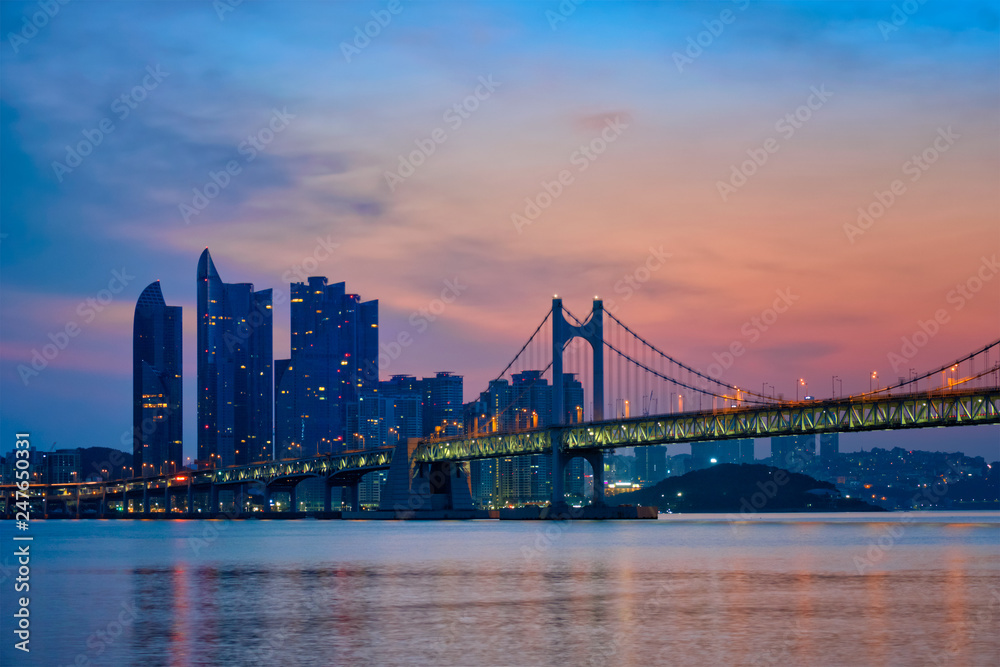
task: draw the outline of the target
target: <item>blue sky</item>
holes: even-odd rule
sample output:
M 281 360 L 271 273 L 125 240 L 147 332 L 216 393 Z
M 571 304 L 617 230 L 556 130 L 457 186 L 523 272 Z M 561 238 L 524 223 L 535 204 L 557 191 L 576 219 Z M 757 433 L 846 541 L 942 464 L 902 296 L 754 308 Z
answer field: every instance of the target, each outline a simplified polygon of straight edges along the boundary
M 389 3 L 244 3 L 221 15 L 212 2 L 92 2 L 73 0 L 25 41 L 11 39 L 39 9 L 38 3 L 0 2 L 0 195 L 0 393 L 3 430 L 31 428 L 40 443 L 114 446 L 131 421 L 130 332 L 135 299 L 148 283 L 159 278 L 168 304 L 185 306 L 185 453 L 194 451 L 194 271 L 200 250 L 209 246 L 224 280 L 287 290 L 286 276 L 329 237 L 338 249 L 314 271 L 380 302 L 383 341 L 409 329 L 409 318 L 456 278 L 469 287 L 387 371 L 426 374 L 445 369 L 466 374 L 466 399 L 474 396 L 517 350 L 558 291 L 576 311 L 635 270 L 653 246 L 669 249 L 672 258 L 623 308 L 620 317 L 676 356 L 703 369 L 785 287 L 801 290 L 802 299 L 726 372 L 732 382 L 754 387 L 764 380 L 790 396 L 798 376 L 822 387 L 836 372 L 848 393 L 866 390 L 870 369 L 894 377 L 888 357 L 936 309 L 946 308 L 950 321 L 910 362 L 929 370 L 997 337 L 1000 279 L 991 279 L 958 310 L 947 295 L 1000 249 L 1000 39 L 997 2 L 951 4 L 932 0 L 893 22 L 894 2 L 583 3 L 559 22 L 559 2 L 405 3 L 369 43 L 346 59 L 342 45 Z M 628 129 L 529 227 L 518 233 L 510 218 L 569 162 L 572 152 L 617 117 Z M 948 126 L 960 137 L 869 230 L 852 241 L 844 227 Z M 723 201 L 717 184 L 775 133 L 775 123 L 824 85 L 833 94 L 740 190 Z M 855 436 L 852 442 L 966 450 L 997 458 L 997 429 Z M 71 321 L 81 331 L 38 376 L 24 383 L 16 370 Z M 385 175 L 438 127 L 447 137 L 412 175 L 390 190 Z M 180 209 L 232 160 L 241 169 L 201 213 L 186 220 Z M 52 167 L 104 122 L 114 126 L 72 172 Z M 444 120 L 448 109 L 474 94 L 483 76 L 498 84 L 455 129 Z M 277 110 L 289 120 L 250 162 L 238 147 L 270 122 Z M 115 270 L 134 277 L 89 322 L 87 301 L 107 288 Z M 276 310 L 275 356 L 288 354 L 287 309 Z M 679 69 L 689 38 L 706 46 Z M 124 118 L 120 98 L 144 85 Z

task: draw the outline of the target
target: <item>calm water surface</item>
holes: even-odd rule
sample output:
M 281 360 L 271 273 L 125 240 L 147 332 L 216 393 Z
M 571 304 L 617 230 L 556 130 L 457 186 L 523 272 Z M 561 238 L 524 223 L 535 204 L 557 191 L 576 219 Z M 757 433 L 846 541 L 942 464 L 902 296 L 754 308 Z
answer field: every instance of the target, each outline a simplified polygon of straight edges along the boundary
M 726 665 L 737 664 L 898 665 L 999 665 L 1000 655 L 1000 512 L 846 515 L 771 515 L 760 521 L 734 524 L 721 515 L 668 515 L 655 522 L 413 522 L 269 521 L 213 522 L 91 521 L 33 522 L 31 587 L 32 651 L 28 660 L 11 645 L 12 580 L 2 582 L 2 664 L 7 665 Z M 4 560 L 12 550 L 12 521 L 0 524 Z

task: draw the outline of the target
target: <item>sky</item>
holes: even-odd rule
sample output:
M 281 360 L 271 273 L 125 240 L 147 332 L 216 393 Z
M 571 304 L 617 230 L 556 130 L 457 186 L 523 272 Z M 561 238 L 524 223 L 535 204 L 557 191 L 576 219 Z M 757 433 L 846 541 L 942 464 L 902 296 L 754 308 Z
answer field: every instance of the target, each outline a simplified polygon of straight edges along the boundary
M 720 376 L 744 387 L 767 383 L 791 397 L 798 378 L 808 378 L 815 394 L 836 374 L 846 394 L 866 391 L 872 370 L 887 379 L 940 366 L 998 338 L 1000 319 L 1000 3 L 994 2 L 562 2 L 92 2 L 77 0 L 48 11 L 40 3 L 0 2 L 0 420 L 4 437 L 29 429 L 38 447 L 124 446 L 131 423 L 131 332 L 135 301 L 145 286 L 159 279 L 167 303 L 184 307 L 184 455 L 195 454 L 195 272 L 199 253 L 208 246 L 223 280 L 275 289 L 274 357 L 288 356 L 288 283 L 321 274 L 380 304 L 380 336 L 384 345 L 406 332 L 412 340 L 382 372 L 425 376 L 445 369 L 465 375 L 465 400 L 472 400 L 515 354 L 559 294 L 574 313 L 586 312 L 594 295 L 615 301 L 617 316 L 671 355 L 705 369 L 736 341 L 746 349 Z M 901 446 L 1000 457 L 1000 426 L 843 436 L 842 449 Z M 905 342 L 943 311 L 941 324 L 900 364 Z M 783 297 L 787 307 L 765 328 L 752 323 Z M 49 343 L 62 349 L 40 369 L 31 360 Z M 436 314 L 421 328 L 421 309 Z

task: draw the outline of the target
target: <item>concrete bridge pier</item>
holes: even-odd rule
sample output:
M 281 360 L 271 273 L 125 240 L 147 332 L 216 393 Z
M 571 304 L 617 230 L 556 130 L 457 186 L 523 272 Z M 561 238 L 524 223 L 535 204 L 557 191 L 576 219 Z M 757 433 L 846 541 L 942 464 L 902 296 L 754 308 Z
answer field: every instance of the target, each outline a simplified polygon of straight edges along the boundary
M 559 456 L 553 455 L 553 461 L 558 461 L 558 467 L 553 468 L 552 479 L 552 499 L 551 506 L 556 511 L 562 511 L 568 508 L 563 495 L 563 485 L 566 469 L 573 458 L 582 458 L 590 464 L 592 469 L 594 486 L 591 498 L 591 504 L 595 506 L 604 505 L 604 449 L 586 449 L 572 452 L 571 456 L 561 452 Z
M 604 505 L 604 450 L 593 450 L 584 457 L 591 465 L 593 473 L 593 493 L 591 502 L 593 506 Z
M 234 512 L 236 516 L 242 516 L 245 512 L 246 485 L 241 483 L 236 486 L 234 492 Z
M 393 457 L 388 476 L 380 501 L 379 511 L 393 512 L 398 519 L 426 518 L 446 518 L 442 514 L 449 512 L 474 512 L 469 479 L 465 473 L 464 464 L 457 462 L 422 464 L 414 461 L 414 454 L 420 439 L 412 438 L 405 443 L 399 443 Z
M 355 483 L 344 487 L 347 493 L 347 499 L 350 511 L 355 512 L 360 511 L 359 484 Z
M 220 501 L 219 498 L 219 488 L 217 484 L 213 483 L 209 488 L 209 514 L 213 515 L 219 512 Z
M 327 479 L 324 487 L 323 506 L 324 512 L 332 512 L 332 491 L 333 487 Z

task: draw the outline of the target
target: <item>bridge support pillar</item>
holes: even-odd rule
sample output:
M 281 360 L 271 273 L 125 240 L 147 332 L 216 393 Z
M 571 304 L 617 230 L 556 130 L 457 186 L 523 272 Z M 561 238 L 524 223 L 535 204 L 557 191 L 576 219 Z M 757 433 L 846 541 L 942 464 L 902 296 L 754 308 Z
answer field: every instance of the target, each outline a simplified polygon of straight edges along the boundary
M 186 515 L 192 515 L 194 510 L 194 500 L 193 485 L 192 480 L 189 479 L 186 491 Z
M 75 518 L 80 520 L 81 516 L 81 496 L 80 487 L 75 487 Z
M 351 512 L 356 512 L 360 511 L 359 485 L 356 481 L 355 483 L 344 487 L 347 492 L 348 503 Z
M 245 511 L 246 484 L 240 484 L 236 486 L 234 497 L 234 512 L 237 516 L 241 516 Z
M 324 512 L 332 512 L 332 487 L 327 480 L 324 486 L 323 506 Z
M 564 457 L 560 449 L 557 437 L 552 437 L 551 484 L 551 506 L 556 509 L 562 510 L 566 506 L 564 491 L 565 464 Z
M 297 487 L 293 486 L 289 488 L 289 494 L 290 512 L 298 512 L 298 502 L 297 497 L 296 488 Z
M 400 442 L 393 457 L 387 480 L 380 498 L 379 510 L 395 512 L 398 518 L 412 518 L 415 514 L 425 511 L 460 510 L 473 510 L 469 479 L 462 464 L 449 462 L 420 465 L 413 461 L 414 452 L 420 440 L 416 438 L 410 438 L 406 443 Z
M 148 514 L 150 510 L 149 497 L 148 482 L 143 482 L 142 503 L 142 514 Z
M 263 494 L 265 511 L 268 512 L 272 511 L 272 489 L 268 484 L 264 484 L 263 490 Z
M 577 337 L 583 338 L 591 346 L 593 375 L 591 394 L 593 405 L 593 421 L 603 421 L 604 391 L 604 349 L 603 326 L 604 312 L 602 299 L 594 298 L 591 315 L 582 325 L 573 325 L 566 321 L 561 300 L 557 297 L 552 300 L 552 418 L 555 425 L 578 421 L 575 408 L 584 406 L 569 406 L 574 414 L 567 419 L 563 367 L 563 352 L 568 342 Z M 565 454 L 561 451 L 559 433 L 549 431 L 552 438 L 551 471 L 552 508 L 561 509 L 565 507 L 564 492 L 564 482 Z
M 220 503 L 219 496 L 219 487 L 213 482 L 209 488 L 209 512 L 210 516 L 219 512 L 219 507 Z
M 167 517 L 171 516 L 172 509 L 171 505 L 172 499 L 169 483 L 165 481 L 166 485 L 164 491 L 164 510 Z
M 593 471 L 593 478 L 594 484 L 592 500 L 592 505 L 596 506 L 604 504 L 604 454 L 602 450 L 597 450 L 587 459 L 590 461 Z

